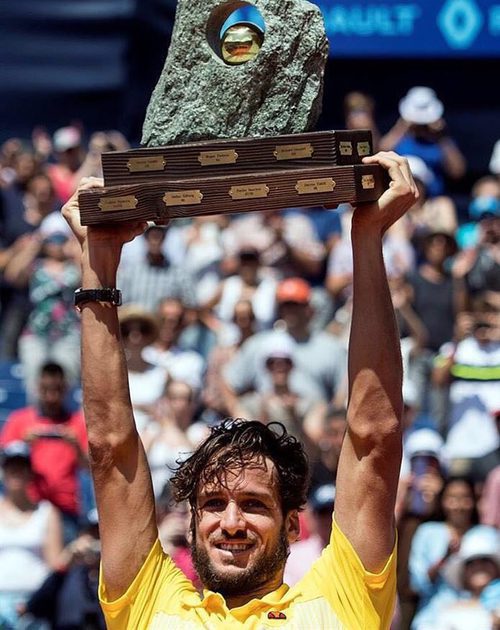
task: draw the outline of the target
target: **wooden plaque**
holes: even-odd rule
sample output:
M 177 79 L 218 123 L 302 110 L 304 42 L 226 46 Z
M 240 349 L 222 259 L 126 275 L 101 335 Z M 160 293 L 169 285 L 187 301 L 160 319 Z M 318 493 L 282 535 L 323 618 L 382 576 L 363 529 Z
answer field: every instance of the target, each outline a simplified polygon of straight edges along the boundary
M 340 130 L 287 135 L 274 137 L 208 141 L 154 148 L 143 148 L 122 152 L 103 153 L 102 162 L 105 185 L 110 186 L 151 182 L 176 179 L 234 175 L 255 172 L 267 172 L 300 168 L 308 169 L 323 166 L 338 166 L 360 164 L 363 157 L 373 152 L 372 134 L 369 130 L 344 131 Z
M 341 203 L 359 203 L 377 200 L 388 186 L 388 179 L 385 170 L 377 165 L 352 165 L 348 166 L 325 166 L 307 169 L 277 170 L 226 176 L 179 179 L 166 179 L 155 182 L 115 186 L 83 191 L 79 198 L 82 225 L 107 224 L 124 221 L 152 221 L 160 223 L 176 218 L 227 213 L 274 210 L 286 208 L 323 206 L 334 207 Z

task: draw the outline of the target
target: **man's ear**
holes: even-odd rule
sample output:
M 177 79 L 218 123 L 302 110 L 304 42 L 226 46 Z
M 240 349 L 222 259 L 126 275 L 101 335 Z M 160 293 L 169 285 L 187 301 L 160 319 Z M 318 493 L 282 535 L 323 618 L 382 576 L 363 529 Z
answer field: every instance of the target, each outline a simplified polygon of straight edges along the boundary
M 292 510 L 287 514 L 286 521 L 286 526 L 287 538 L 289 543 L 294 543 L 299 539 L 300 535 L 300 528 L 299 515 L 298 510 Z

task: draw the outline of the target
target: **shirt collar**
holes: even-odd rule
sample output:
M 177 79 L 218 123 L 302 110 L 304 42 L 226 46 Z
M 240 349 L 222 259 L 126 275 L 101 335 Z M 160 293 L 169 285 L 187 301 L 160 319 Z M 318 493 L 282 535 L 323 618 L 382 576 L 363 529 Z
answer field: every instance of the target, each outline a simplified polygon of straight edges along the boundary
M 298 596 L 299 592 L 295 589 L 290 589 L 288 585 L 283 584 L 277 589 L 267 594 L 260 599 L 256 598 L 251 600 L 242 606 L 229 610 L 223 596 L 218 593 L 203 589 L 203 599 L 194 593 L 187 593 L 184 597 L 184 605 L 190 608 L 201 607 L 212 610 L 221 609 L 232 614 L 235 618 L 246 618 L 250 612 L 260 609 L 282 607 L 290 602 Z

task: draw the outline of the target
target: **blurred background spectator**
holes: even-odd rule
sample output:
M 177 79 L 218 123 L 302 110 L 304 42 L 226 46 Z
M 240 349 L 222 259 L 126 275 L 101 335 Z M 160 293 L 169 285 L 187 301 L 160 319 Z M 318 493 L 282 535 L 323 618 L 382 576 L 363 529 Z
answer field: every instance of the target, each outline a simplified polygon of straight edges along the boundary
M 26 626 L 39 628 L 42 622 L 49 623 L 52 630 L 106 630 L 105 622 L 98 599 L 98 584 L 100 557 L 100 544 L 97 511 L 92 509 L 87 515 L 82 528 L 77 537 L 62 551 L 56 570 L 49 575 L 37 591 L 32 594 L 26 605 L 21 608 L 22 615 L 21 620 Z
M 347 94 L 344 99 L 345 128 L 355 130 L 364 130 L 369 129 L 372 133 L 374 151 L 378 150 L 378 146 L 380 141 L 380 135 L 375 118 L 375 100 L 370 96 L 361 92 L 355 91 Z
M 149 424 L 142 436 L 144 445 L 151 471 L 155 496 L 160 497 L 178 462 L 188 457 L 197 445 L 208 435 L 207 426 L 201 421 L 194 421 L 196 408 L 196 395 L 192 387 L 187 383 L 182 381 L 170 380 L 166 385 L 163 396 L 158 401 L 155 411 L 155 422 Z
M 50 571 L 57 566 L 62 549 L 63 536 L 60 515 L 49 501 L 36 502 L 30 496 L 29 487 L 33 480 L 34 472 L 32 468 L 30 450 L 27 444 L 21 441 L 13 441 L 2 449 L 0 453 L 3 487 L 3 493 L 0 497 L 0 561 L 2 568 L 0 575 L 0 628 L 17 628 L 17 619 L 31 594 L 39 588 Z
M 489 44 L 490 15 L 476 2 L 485 19 L 479 43 L 492 58 L 471 58 L 467 49 L 448 49 L 449 59 L 426 58 L 437 45 L 434 36 L 408 38 L 405 54 L 425 40 L 426 54 L 413 64 L 389 52 L 405 38 L 388 36 L 375 53 L 359 58 L 341 56 L 352 41 L 354 56 L 379 35 L 364 32 L 352 21 L 360 10 L 320 0 L 330 34 L 343 23 L 346 32 L 336 32 L 326 79 L 324 109 L 318 128 L 372 129 L 375 148 L 394 149 L 406 155 L 420 191 L 419 201 L 385 236 L 384 255 L 400 332 L 404 367 L 404 457 L 395 516 L 399 525 L 398 610 L 392 630 L 432 628 L 493 627 L 498 609 L 498 543 L 486 526 L 498 530 L 500 523 L 500 354 L 500 219 L 499 116 L 493 93 L 497 59 Z M 164 60 L 175 8 L 174 0 L 90 3 L 82 17 L 80 4 L 25 2 L 3 7 L 2 21 L 15 25 L 16 47 L 2 34 L 0 157 L 0 445 L 22 454 L 2 466 L 4 494 L 0 504 L 0 554 L 23 553 L 37 571 L 1 575 L 0 610 L 12 623 L 37 624 L 39 628 L 101 628 L 95 597 L 99 551 L 97 518 L 88 519 L 93 502 L 86 461 L 86 437 L 79 395 L 79 319 L 72 306 L 72 293 L 80 281 L 76 247 L 58 210 L 83 176 L 101 176 L 101 153 L 138 146 L 145 107 Z M 308 507 L 301 516 L 302 538 L 290 556 L 287 579 L 310 566 L 328 540 L 339 454 L 346 427 L 347 372 L 346 351 L 351 322 L 352 264 L 349 238 L 353 209 L 347 204 L 337 209 L 311 208 L 177 220 L 167 227 L 155 226 L 124 248 L 118 283 L 125 299 L 119 315 L 135 415 L 152 469 L 161 541 L 180 568 L 196 581 L 189 552 L 189 513 L 185 506 L 173 506 L 168 480 L 177 460 L 188 455 L 210 427 L 229 414 L 282 422 L 307 446 L 312 474 Z M 25 51 L 45 64 L 33 72 Z M 384 56 L 383 74 L 391 77 L 391 91 L 382 80 L 379 54 Z M 447 11 L 451 3 L 434 3 L 432 11 Z M 64 34 L 64 54 L 57 53 L 60 34 Z M 54 50 L 45 48 L 49 30 Z
M 81 509 L 81 500 L 79 470 L 88 466 L 86 432 L 83 415 L 80 411 L 70 412 L 65 402 L 67 391 L 67 385 L 63 369 L 59 364 L 47 363 L 41 368 L 38 380 L 38 395 L 35 405 L 14 411 L 7 419 L 0 433 L 0 445 L 5 447 L 14 442 L 22 441 L 31 446 L 31 459 L 34 475 L 30 489 L 30 495 L 35 501 L 46 500 L 54 504 L 62 513 L 64 520 L 66 541 L 75 534 Z
M 167 370 L 161 366 L 153 365 L 144 359 L 143 350 L 157 340 L 158 334 L 158 325 L 155 317 L 148 311 L 141 307 L 130 304 L 123 307 L 119 313 L 120 331 L 123 342 L 128 372 L 130 395 L 137 428 L 139 432 L 143 432 L 151 421 L 154 411 L 155 404 L 163 394 L 168 374 Z
M 438 98 L 434 90 L 428 87 L 419 86 L 411 88 L 407 94 L 399 103 L 399 111 L 400 117 L 396 124 L 380 141 L 380 149 L 385 150 L 393 150 L 404 155 L 413 155 L 421 158 L 425 163 L 432 173 L 433 177 L 428 186 L 430 196 L 435 196 L 443 194 L 445 187 L 444 175 L 454 179 L 459 179 L 465 174 L 466 168 L 465 159 L 451 137 L 444 118 L 444 105 Z
M 196 303 L 196 294 L 193 280 L 188 272 L 178 265 L 172 265 L 163 252 L 163 245 L 166 235 L 166 228 L 155 226 L 147 229 L 143 237 L 146 244 L 146 250 L 143 258 L 136 260 L 130 265 L 121 265 L 118 277 L 118 282 L 122 288 L 124 303 L 131 303 L 139 305 L 148 310 L 155 310 L 162 299 L 169 298 L 179 299 L 187 306 L 194 307 Z
M 496 630 L 498 623 L 498 612 L 500 604 L 500 538 L 498 530 L 483 526 L 477 526 L 469 529 L 463 534 L 459 549 L 453 553 L 447 552 L 438 564 L 442 573 L 445 586 L 435 594 L 429 603 L 427 615 L 423 616 L 424 611 L 415 618 L 412 627 L 416 630 L 430 630 L 430 628 L 454 628 L 461 630 L 472 627 Z M 433 575 L 434 565 L 429 571 L 429 575 Z
M 430 521 L 422 524 L 418 527 L 412 540 L 409 561 L 410 586 L 419 596 L 419 608 L 413 624 L 417 628 L 427 620 L 431 623 L 433 616 L 434 598 L 440 599 L 443 591 L 449 589 L 449 584 L 441 577 L 441 569 L 448 559 L 459 550 L 463 536 L 478 522 L 478 516 L 475 507 L 475 495 L 473 486 L 468 480 L 450 478 L 445 484 L 441 492 L 440 501 L 440 508 L 443 516 L 441 521 Z
M 73 386 L 78 381 L 80 369 L 79 348 L 79 317 L 73 306 L 73 293 L 80 285 L 80 269 L 73 257 L 72 242 L 66 233 L 56 232 L 41 238 L 36 234 L 26 238 L 23 247 L 10 260 L 4 271 L 6 280 L 14 286 L 22 287 L 29 285 L 30 297 L 32 309 L 18 343 L 19 358 L 23 366 L 28 394 L 33 398 L 37 376 L 41 365 L 48 361 L 55 361 L 64 367 L 68 379 Z
M 335 496 L 335 485 L 327 484 L 316 488 L 309 498 L 308 502 L 310 535 L 304 540 L 300 540 L 292 545 L 285 569 L 285 582 L 290 586 L 294 586 L 309 570 L 314 563 L 320 556 L 330 539 Z

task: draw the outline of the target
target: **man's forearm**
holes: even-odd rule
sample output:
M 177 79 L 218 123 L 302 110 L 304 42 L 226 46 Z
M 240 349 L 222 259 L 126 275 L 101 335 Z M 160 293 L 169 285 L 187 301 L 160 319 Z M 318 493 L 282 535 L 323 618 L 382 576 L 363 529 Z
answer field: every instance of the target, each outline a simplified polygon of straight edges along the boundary
M 119 443 L 135 430 L 130 400 L 126 362 L 121 344 L 117 311 L 115 306 L 89 301 L 82 310 L 82 372 L 85 413 L 88 427 L 90 444 L 95 440 L 111 439 Z M 104 246 L 88 246 L 84 248 L 82 259 L 82 288 L 87 289 L 115 287 L 116 281 L 116 272 L 120 257 L 121 249 Z
M 89 446 L 89 460 L 94 484 L 102 546 L 102 573 L 107 596 L 114 601 L 124 594 L 138 574 L 158 536 L 151 476 L 143 447 L 135 426 L 129 394 L 127 368 L 120 337 L 117 310 L 115 306 L 89 301 L 82 306 L 82 376 L 84 407 Z M 130 241 L 144 231 L 145 224 L 128 222 L 110 228 L 100 227 L 86 228 L 80 224 L 79 196 L 82 191 L 102 187 L 102 180 L 88 179 L 81 182 L 77 191 L 63 207 L 63 214 L 82 247 L 82 285 L 84 289 L 97 289 L 115 286 L 117 269 L 123 244 Z
M 349 355 L 349 387 L 348 426 L 339 461 L 335 507 L 335 520 L 349 539 L 365 568 L 374 573 L 382 571 L 395 545 L 394 516 L 402 449 L 401 430 L 402 402 L 402 364 L 398 331 L 383 260 L 382 239 L 386 232 L 417 200 L 417 192 L 408 162 L 394 153 L 380 153 L 364 159 L 364 163 L 377 163 L 386 168 L 391 179 L 390 185 L 376 204 L 367 204 L 355 210 L 352 227 L 353 263 L 353 311 Z
M 402 365 L 398 330 L 383 261 L 381 235 L 354 225 L 352 233 L 354 258 L 353 313 L 349 358 L 349 386 L 351 419 L 358 418 L 362 422 L 367 419 L 383 428 L 396 422 L 401 418 L 402 404 L 401 386 L 402 380 Z

